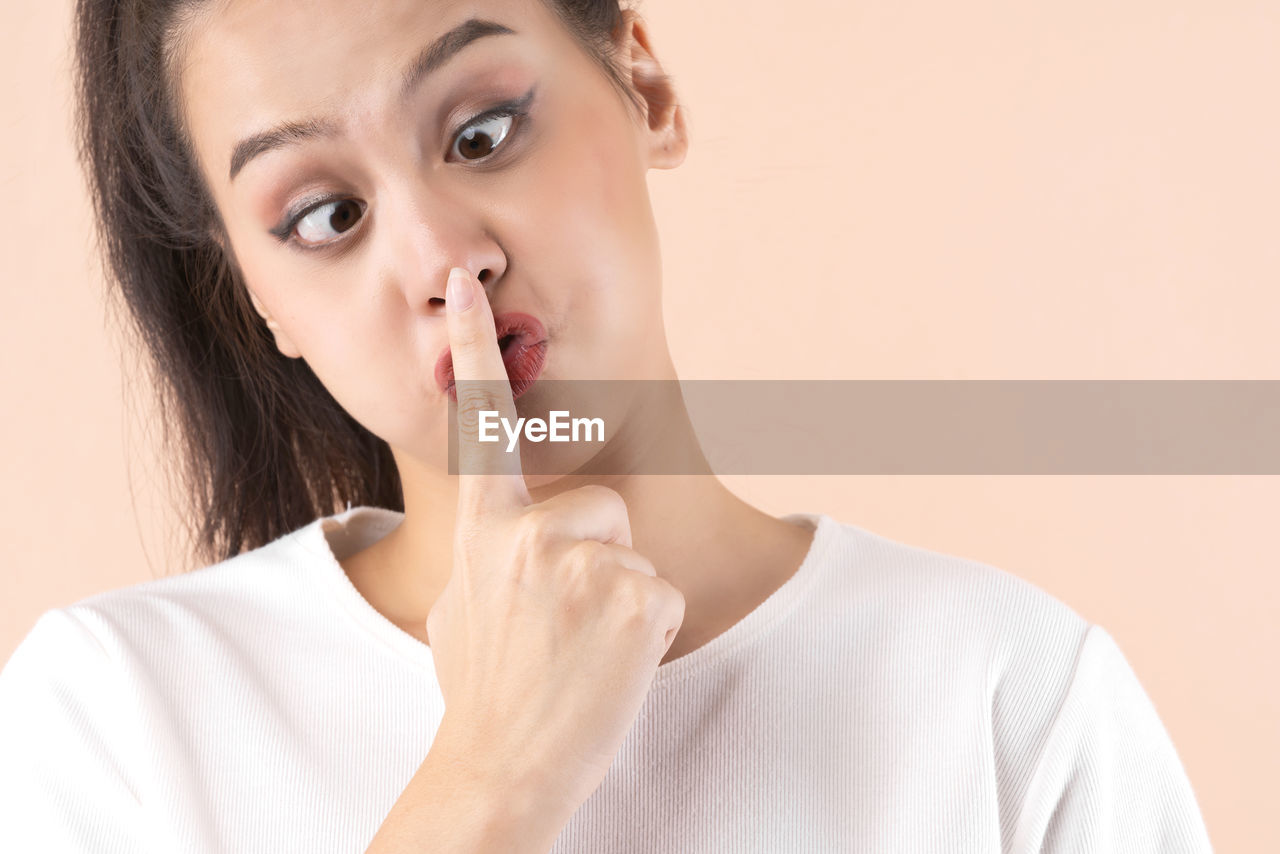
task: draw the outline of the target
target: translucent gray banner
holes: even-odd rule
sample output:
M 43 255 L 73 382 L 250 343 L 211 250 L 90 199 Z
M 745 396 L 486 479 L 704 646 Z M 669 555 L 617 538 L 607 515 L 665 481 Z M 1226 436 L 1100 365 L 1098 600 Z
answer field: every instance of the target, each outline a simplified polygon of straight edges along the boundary
M 450 473 L 480 473 L 502 464 L 500 457 L 516 452 L 524 474 L 553 475 L 689 474 L 1280 474 L 1280 381 L 1228 380 L 958 380 L 716 380 L 638 381 L 539 380 L 516 401 L 516 414 L 503 414 L 485 402 L 508 390 L 505 383 L 458 382 L 463 407 L 450 406 Z M 494 413 L 484 418 L 487 442 L 478 441 L 481 409 Z M 465 414 L 466 438 L 459 443 L 458 412 Z

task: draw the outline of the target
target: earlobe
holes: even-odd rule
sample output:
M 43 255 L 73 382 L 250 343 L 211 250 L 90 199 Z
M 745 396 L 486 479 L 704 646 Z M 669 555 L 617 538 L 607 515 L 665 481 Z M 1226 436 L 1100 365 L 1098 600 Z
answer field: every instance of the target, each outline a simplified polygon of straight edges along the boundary
M 300 358 L 300 353 L 291 340 L 281 329 L 278 323 L 269 313 L 252 290 L 245 286 L 255 311 L 263 318 L 266 326 L 272 333 L 276 342 L 277 348 L 282 354 L 289 358 Z
M 268 328 L 272 330 L 276 341 L 277 348 L 282 354 L 288 358 L 294 359 L 299 358 L 301 354 L 288 337 L 288 336 L 279 330 L 279 326 L 272 320 L 268 320 L 267 324 Z
M 653 53 L 646 25 L 641 17 L 629 9 L 624 11 L 624 54 L 629 56 L 632 86 L 641 97 L 645 107 L 650 165 L 660 168 L 674 168 L 683 162 L 688 148 L 688 135 L 683 106 L 678 103 L 674 86 Z
M 275 340 L 277 349 L 288 358 L 300 358 L 300 353 L 289 337 L 281 329 L 277 321 L 272 317 L 265 306 L 240 274 L 237 262 L 227 243 L 225 235 L 220 229 L 214 228 L 208 232 L 210 238 L 221 250 L 226 260 L 236 272 L 239 281 L 233 285 L 238 288 L 242 286 L 248 294 L 254 311 L 262 318 Z
M 265 318 L 267 327 L 272 332 L 275 339 L 277 348 L 282 354 L 288 358 L 299 358 L 301 354 L 291 340 L 280 328 L 277 322 L 269 316 Z
M 266 321 L 269 328 L 273 322 L 270 318 L 269 313 L 253 291 L 252 289 L 245 286 L 249 294 L 251 303 L 254 309 Z
M 676 103 L 672 109 L 671 120 L 663 126 L 661 138 L 655 139 L 654 147 L 651 156 L 651 164 L 660 168 L 670 169 L 680 165 L 684 161 L 688 148 L 688 136 L 683 107 Z

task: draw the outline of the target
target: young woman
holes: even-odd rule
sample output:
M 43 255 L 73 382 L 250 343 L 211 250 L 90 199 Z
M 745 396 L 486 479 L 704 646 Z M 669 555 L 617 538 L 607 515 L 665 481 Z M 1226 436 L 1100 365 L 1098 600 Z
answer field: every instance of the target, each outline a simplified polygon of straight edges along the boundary
M 650 475 L 645 441 L 556 449 L 561 462 L 613 461 L 600 477 L 527 477 L 522 467 L 549 447 L 520 443 L 513 454 L 477 441 L 479 414 L 547 400 L 553 380 L 676 380 L 663 331 L 658 244 L 645 173 L 679 166 L 689 145 L 683 113 L 642 19 L 613 0 L 388 0 L 378 3 L 140 0 L 79 0 L 77 18 L 81 143 L 110 270 L 160 376 L 201 528 L 204 569 L 90 597 L 43 614 L 0 676 L 1 848 L 67 851 L 1205 851 L 1209 846 L 1190 784 L 1154 709 L 1110 635 L 1043 591 L 993 567 L 900 544 L 819 513 L 771 517 L 736 498 L 694 460 L 684 475 Z M 645 408 L 622 385 L 600 402 L 607 423 L 634 423 Z M 460 467 L 447 462 L 454 400 Z

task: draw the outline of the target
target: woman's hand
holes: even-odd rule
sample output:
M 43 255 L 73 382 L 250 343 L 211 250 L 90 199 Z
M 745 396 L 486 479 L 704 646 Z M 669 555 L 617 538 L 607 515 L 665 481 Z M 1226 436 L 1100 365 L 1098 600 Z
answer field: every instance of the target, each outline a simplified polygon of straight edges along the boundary
M 524 482 L 518 448 L 508 453 L 506 442 L 478 443 L 479 411 L 491 410 L 515 424 L 516 411 L 496 335 L 492 311 L 480 282 L 469 274 L 449 286 L 447 322 L 457 397 L 459 491 L 451 577 L 430 612 L 425 626 L 447 712 L 436 739 L 445 738 L 451 753 L 483 778 L 527 784 L 546 809 L 563 809 L 564 822 L 599 786 L 633 723 L 659 665 L 684 620 L 683 594 L 657 575 L 650 561 L 633 550 L 627 508 L 618 493 L 602 485 L 583 486 L 534 504 Z

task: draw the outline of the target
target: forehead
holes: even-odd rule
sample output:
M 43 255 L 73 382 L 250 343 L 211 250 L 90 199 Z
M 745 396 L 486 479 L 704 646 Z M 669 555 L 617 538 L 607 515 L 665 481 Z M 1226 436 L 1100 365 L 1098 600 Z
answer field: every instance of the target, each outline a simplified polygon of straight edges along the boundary
M 543 0 L 382 0 L 354 3 L 349 0 L 231 0 L 214 6 L 187 24 L 185 50 L 178 73 L 179 91 L 198 156 L 218 183 L 226 180 L 228 155 L 236 140 L 282 121 L 364 109 L 377 110 L 377 101 L 398 96 L 403 68 L 432 40 L 472 16 L 503 24 L 518 33 L 482 39 L 535 41 L 567 37 Z

